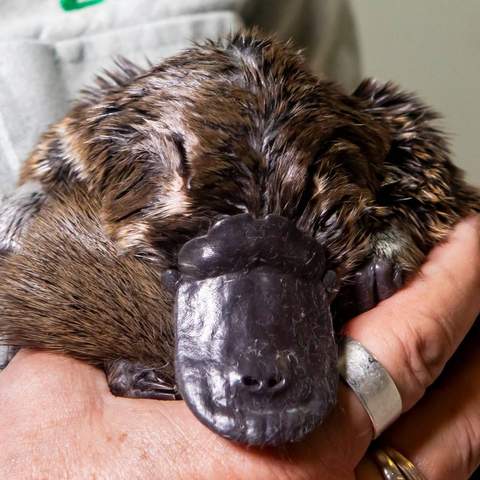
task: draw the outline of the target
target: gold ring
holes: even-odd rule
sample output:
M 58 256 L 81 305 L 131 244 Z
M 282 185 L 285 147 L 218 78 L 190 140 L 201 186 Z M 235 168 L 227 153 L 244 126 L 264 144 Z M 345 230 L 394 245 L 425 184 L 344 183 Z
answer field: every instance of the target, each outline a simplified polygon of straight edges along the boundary
M 393 448 L 384 446 L 384 449 L 388 456 L 395 462 L 397 466 L 405 476 L 407 480 L 426 480 L 423 474 L 416 468 L 414 464 L 399 452 Z
M 379 448 L 372 452 L 375 463 L 380 470 L 384 479 L 385 480 L 406 480 L 407 477 L 404 476 L 395 463 L 392 458 L 388 456 L 384 450 Z
M 385 447 L 375 449 L 372 453 L 373 458 L 377 466 L 380 470 L 384 479 L 385 480 L 426 480 L 422 473 L 416 468 L 414 464 L 398 451 L 390 447 L 384 446 Z

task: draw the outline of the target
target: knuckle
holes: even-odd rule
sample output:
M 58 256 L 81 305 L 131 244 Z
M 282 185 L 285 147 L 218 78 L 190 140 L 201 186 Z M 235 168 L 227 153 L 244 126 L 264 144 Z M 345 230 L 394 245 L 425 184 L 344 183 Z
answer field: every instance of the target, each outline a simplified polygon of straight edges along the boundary
M 454 339 L 452 334 L 446 326 L 448 322 L 446 318 L 431 314 L 427 316 L 420 315 L 412 321 L 406 323 L 406 327 L 402 335 L 398 336 L 404 369 L 410 382 L 409 389 L 415 400 L 420 398 L 428 387 L 433 383 L 440 373 L 454 348 Z

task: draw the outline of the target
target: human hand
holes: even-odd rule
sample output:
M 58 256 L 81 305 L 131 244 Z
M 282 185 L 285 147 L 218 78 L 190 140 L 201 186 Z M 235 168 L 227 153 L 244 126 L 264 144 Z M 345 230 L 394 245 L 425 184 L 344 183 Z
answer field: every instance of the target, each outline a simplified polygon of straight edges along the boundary
M 364 456 L 372 437 L 370 421 L 353 393 L 344 386 L 340 387 L 338 405 L 324 424 L 303 442 L 278 449 L 255 449 L 238 446 L 209 431 L 190 412 L 183 403 L 120 398 L 111 396 L 102 372 L 78 361 L 44 352 L 21 351 L 0 376 L 0 478 L 17 479 L 60 478 L 77 479 L 89 478 L 208 479 L 371 479 L 380 478 L 375 466 Z M 433 251 L 419 276 L 401 291 L 372 310 L 352 320 L 344 330 L 369 349 L 390 372 L 402 395 L 405 414 L 381 437 L 412 460 L 428 479 L 467 478 L 480 459 L 480 388 L 473 379 L 480 378 L 480 349 L 474 347 L 479 336 L 473 333 L 457 354 L 435 386 L 424 396 L 425 389 L 436 379 L 471 327 L 480 310 L 480 221 L 476 218 L 463 222 L 455 229 L 449 242 Z

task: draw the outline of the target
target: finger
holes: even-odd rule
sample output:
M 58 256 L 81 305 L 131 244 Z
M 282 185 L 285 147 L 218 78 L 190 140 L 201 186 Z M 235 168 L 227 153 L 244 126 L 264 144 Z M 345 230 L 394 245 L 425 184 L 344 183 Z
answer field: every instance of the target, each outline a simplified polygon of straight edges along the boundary
M 392 376 L 402 395 L 404 411 L 411 407 L 423 395 L 425 390 L 439 374 L 466 334 L 480 310 L 480 297 L 478 293 L 480 286 L 480 222 L 478 216 L 460 222 L 452 233 L 448 242 L 435 248 L 428 257 L 419 274 L 403 289 L 393 296 L 381 303 L 374 309 L 353 319 L 344 328 L 345 333 L 360 341 L 382 363 Z
M 480 462 L 480 386 L 478 382 L 480 375 L 480 350 L 478 346 L 480 339 L 480 326 L 476 326 L 474 335 L 470 335 L 446 368 L 440 379 L 432 386 L 422 400 L 384 435 L 382 441 L 398 450 L 411 460 L 429 480 L 442 480 L 448 478 L 461 480 L 469 478 Z

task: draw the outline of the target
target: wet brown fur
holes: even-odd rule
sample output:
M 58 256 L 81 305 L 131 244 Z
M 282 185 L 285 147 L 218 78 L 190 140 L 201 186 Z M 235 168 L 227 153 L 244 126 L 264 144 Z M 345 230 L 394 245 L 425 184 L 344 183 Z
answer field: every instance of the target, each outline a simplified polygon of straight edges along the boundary
M 114 358 L 127 358 L 163 368 L 168 379 L 172 378 L 172 298 L 162 284 L 160 274 L 166 268 L 175 268 L 176 254 L 186 240 L 205 231 L 219 217 L 245 212 L 261 217 L 271 212 L 294 220 L 298 227 L 325 245 L 330 268 L 337 270 L 342 285 L 348 282 L 351 274 L 371 256 L 388 257 L 404 271 L 414 272 L 432 246 L 445 238 L 454 223 L 480 207 L 478 192 L 466 185 L 459 170 L 450 162 L 444 134 L 435 127 L 437 116 L 414 96 L 402 92 L 392 84 L 366 80 L 349 96 L 338 85 L 310 74 L 301 56 L 289 46 L 249 31 L 223 41 L 193 47 L 146 71 L 123 61 L 118 72 L 107 75 L 74 106 L 66 118 L 51 127 L 25 165 L 20 182 L 39 180 L 46 192 L 46 201 L 25 236 L 21 250 L 8 256 L 0 266 L 0 330 L 12 344 L 43 347 L 64 352 L 97 365 Z

